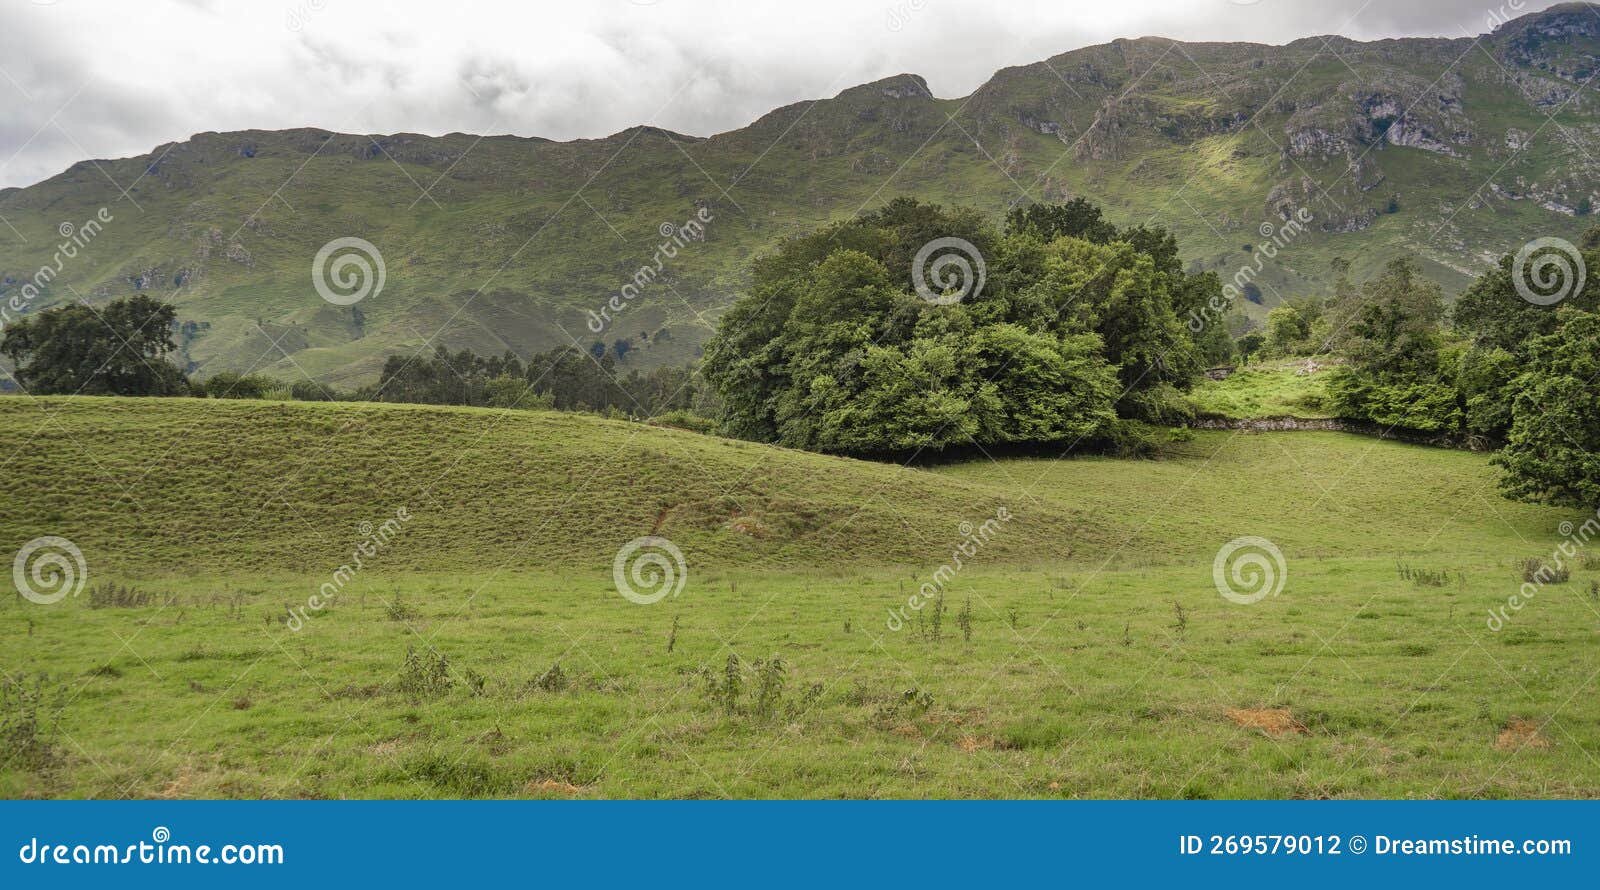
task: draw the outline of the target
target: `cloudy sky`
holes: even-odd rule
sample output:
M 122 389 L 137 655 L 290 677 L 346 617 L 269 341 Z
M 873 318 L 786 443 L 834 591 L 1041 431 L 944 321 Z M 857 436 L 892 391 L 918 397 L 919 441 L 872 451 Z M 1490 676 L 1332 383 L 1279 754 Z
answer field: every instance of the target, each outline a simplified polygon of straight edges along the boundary
M 1551 0 L 978 0 L 521 0 L 390 0 L 0 0 L 0 186 L 29 185 L 87 157 L 129 157 L 200 131 L 315 126 L 343 132 L 508 133 L 563 139 L 604 136 L 640 122 L 703 136 L 738 127 L 775 107 L 900 72 L 921 73 L 939 97 L 965 96 L 997 69 L 1122 36 L 1160 35 L 1179 39 L 1284 42 L 1307 35 L 1338 33 L 1354 38 L 1477 35 L 1493 22 L 1552 5 Z

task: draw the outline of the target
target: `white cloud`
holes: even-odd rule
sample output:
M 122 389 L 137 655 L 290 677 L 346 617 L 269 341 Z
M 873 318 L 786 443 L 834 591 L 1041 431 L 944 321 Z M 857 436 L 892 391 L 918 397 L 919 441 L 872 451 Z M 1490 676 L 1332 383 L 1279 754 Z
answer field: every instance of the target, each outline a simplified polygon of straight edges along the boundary
M 1123 36 L 1157 35 L 1190 40 L 1243 40 L 1278 43 L 1313 34 L 1341 33 L 1357 39 L 1428 34 L 1454 37 L 1486 30 L 1485 0 L 1424 0 L 1402 4 L 1349 0 L 1125 0 L 1032 0 L 1003 4 L 993 0 L 749 0 L 607 0 L 555 2 L 292 0 L 152 0 L 135 4 L 110 0 L 8 0 L 0 24 L 0 186 L 32 183 L 86 157 L 132 156 L 199 131 L 314 126 L 345 132 L 512 133 L 560 139 L 600 137 L 642 122 L 701 136 L 739 127 L 775 107 L 904 71 L 924 75 L 937 96 L 965 96 L 998 69 Z M 1550 5 L 1549 0 L 1501 0 L 1511 15 Z

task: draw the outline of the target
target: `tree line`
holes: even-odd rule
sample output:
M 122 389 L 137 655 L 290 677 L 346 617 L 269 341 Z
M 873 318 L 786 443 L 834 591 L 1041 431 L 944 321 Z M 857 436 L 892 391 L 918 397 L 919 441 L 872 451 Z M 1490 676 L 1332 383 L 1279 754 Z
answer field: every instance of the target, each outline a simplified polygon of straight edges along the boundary
M 345 391 L 310 379 L 288 384 L 266 376 L 221 372 L 202 379 L 188 377 L 173 362 L 178 350 L 175 308 L 143 294 L 112 301 L 99 308 L 76 302 L 52 308 L 6 326 L 0 350 L 12 363 L 17 386 L 32 395 L 182 396 L 245 399 L 276 398 L 309 401 L 374 401 L 512 408 L 544 408 L 646 418 L 686 411 L 694 404 L 699 385 L 691 368 L 668 367 L 620 372 L 612 355 L 599 350 L 555 349 L 522 359 L 511 353 L 483 358 L 467 350 L 452 352 L 440 345 L 430 354 L 388 356 L 376 383 Z
M 142 294 L 100 306 L 65 304 L 9 324 L 0 345 L 21 387 L 33 394 L 149 395 L 375 401 L 588 411 L 639 418 L 664 418 L 695 429 L 805 449 L 868 457 L 1004 447 L 1096 448 L 1139 454 L 1154 448 L 1156 429 L 1189 424 L 1195 413 L 1186 393 L 1205 368 L 1251 354 L 1337 354 L 1346 360 L 1329 377 L 1329 406 L 1337 416 L 1495 447 L 1505 494 L 1522 500 L 1600 507 L 1600 277 L 1580 274 L 1600 265 L 1600 226 L 1572 247 L 1570 286 L 1549 304 L 1528 298 L 1529 267 L 1550 272 L 1549 256 L 1505 256 L 1453 302 L 1408 259 L 1397 259 L 1368 281 L 1353 283 L 1344 264 L 1328 297 L 1288 302 L 1270 311 L 1264 330 L 1240 331 L 1238 313 L 1218 318 L 1219 279 L 1182 268 L 1175 238 L 1160 226 L 1116 227 L 1087 200 L 1012 209 L 998 227 L 977 211 L 896 199 L 884 207 L 783 242 L 751 263 L 749 286 L 724 315 L 699 367 L 619 371 L 616 356 L 603 349 L 481 356 L 465 350 L 389 356 L 375 382 L 353 391 L 225 373 L 191 381 L 174 365 L 176 318 L 173 308 Z

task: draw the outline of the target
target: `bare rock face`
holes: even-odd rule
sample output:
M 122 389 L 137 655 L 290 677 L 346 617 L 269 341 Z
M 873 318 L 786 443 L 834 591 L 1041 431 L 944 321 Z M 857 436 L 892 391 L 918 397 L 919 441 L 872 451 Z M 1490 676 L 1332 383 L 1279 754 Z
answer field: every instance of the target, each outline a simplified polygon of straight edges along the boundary
M 931 98 L 932 94 L 924 79 L 919 75 L 904 75 L 893 83 L 883 86 L 880 91 L 883 96 L 892 99 L 921 98 Z
M 1075 155 L 1078 160 L 1092 159 L 1097 160 L 1117 159 L 1119 155 L 1119 146 L 1123 135 L 1124 125 L 1119 115 L 1119 102 L 1113 98 L 1107 98 L 1091 124 L 1079 141 L 1075 150 Z

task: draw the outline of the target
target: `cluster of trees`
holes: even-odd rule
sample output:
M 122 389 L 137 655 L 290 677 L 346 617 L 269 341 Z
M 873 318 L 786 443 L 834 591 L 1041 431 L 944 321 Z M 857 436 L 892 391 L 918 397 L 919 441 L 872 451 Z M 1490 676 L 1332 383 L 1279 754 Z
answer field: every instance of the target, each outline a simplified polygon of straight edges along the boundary
M 1220 324 L 1193 330 L 1181 320 L 1218 297 L 1222 287 L 1213 273 L 1189 274 L 1180 266 L 1174 237 L 1159 227 L 1116 228 L 1087 200 L 1014 209 L 998 232 L 979 212 L 896 199 L 883 208 L 788 241 L 753 264 L 751 288 L 728 311 L 706 351 L 701 371 L 720 399 L 729 433 L 793 447 L 848 454 L 882 454 L 951 448 L 1126 441 L 1129 420 L 1178 424 L 1193 416 L 1182 392 L 1218 350 L 1233 347 Z M 945 278 L 951 289 L 932 301 L 916 293 L 917 253 L 936 239 L 961 239 L 974 249 L 966 279 Z
M 190 386 L 182 372 L 167 359 L 178 348 L 172 337 L 175 326 L 174 308 L 143 294 L 115 301 L 98 310 L 83 304 L 69 303 L 7 325 L 0 350 L 13 364 L 17 381 L 26 391 L 37 394 L 131 395 L 188 395 Z
M 1423 277 L 1409 260 L 1396 260 L 1359 290 L 1344 284 L 1329 306 L 1340 324 L 1330 346 L 1349 360 L 1329 381 L 1332 408 L 1342 417 L 1502 445 L 1492 460 L 1506 471 L 1500 483 L 1505 494 L 1518 499 L 1592 508 L 1600 505 L 1600 283 L 1592 276 L 1567 278 L 1572 286 L 1558 304 L 1546 306 L 1526 300 L 1517 285 L 1514 257 L 1506 256 L 1448 307 L 1440 288 Z M 1578 245 L 1585 266 L 1600 269 L 1600 228 L 1595 228 Z
M 691 408 L 697 391 L 691 369 L 665 366 L 642 372 L 636 369 L 619 376 L 615 358 L 609 353 L 598 355 L 574 349 L 556 349 L 531 356 L 525 363 L 509 351 L 500 357 L 483 357 L 466 350 L 451 353 L 440 345 L 431 356 L 390 356 L 382 369 L 378 384 L 368 393 L 357 393 L 379 401 L 500 407 L 545 408 L 647 417 Z
M 34 395 L 182 396 L 247 399 L 276 398 L 309 401 L 376 401 L 588 411 L 646 418 L 690 409 L 700 388 L 689 368 L 663 367 L 618 375 L 615 358 L 608 353 L 597 356 L 577 348 L 537 354 L 525 362 L 509 352 L 500 357 L 482 357 L 466 351 L 452 353 L 440 346 L 429 356 L 393 355 L 385 362 L 378 383 L 345 392 L 310 380 L 289 385 L 265 376 L 224 372 L 192 381 L 171 361 L 179 349 L 173 337 L 181 331 L 174 308 L 144 294 L 111 302 L 98 309 L 77 302 L 55 307 L 6 326 L 0 350 L 13 364 L 18 385 Z
M 0 344 L 20 385 L 33 394 L 146 395 L 377 401 L 573 410 L 650 418 L 798 448 L 859 455 L 1075 443 L 1139 451 L 1150 443 L 1144 424 L 1182 425 L 1194 417 L 1184 392 L 1202 369 L 1253 352 L 1278 355 L 1336 352 L 1347 360 L 1328 380 L 1329 406 L 1340 417 L 1502 446 L 1493 459 L 1505 472 L 1501 487 L 1511 497 L 1592 508 L 1600 505 L 1600 274 L 1577 278 L 1553 307 L 1524 300 L 1511 255 L 1475 282 L 1454 304 L 1408 260 L 1399 259 L 1358 287 L 1342 273 L 1331 298 L 1289 302 L 1270 311 L 1265 328 L 1235 342 L 1216 310 L 1221 289 L 1216 275 L 1183 270 L 1173 235 L 1158 227 L 1117 228 L 1086 200 L 1014 209 L 998 229 L 977 212 L 897 199 L 883 208 L 786 242 L 753 263 L 750 289 L 727 311 L 699 370 L 667 367 L 618 375 L 616 357 L 604 348 L 484 357 L 465 351 L 389 357 L 377 383 L 352 392 L 227 373 L 192 382 L 172 363 L 179 329 L 173 308 L 142 294 L 94 308 L 77 303 L 56 307 L 8 325 Z M 1600 271 L 1600 226 L 1578 244 L 1583 267 Z M 951 257 L 968 262 L 966 276 L 946 277 Z M 958 252 L 946 258 L 923 249 L 936 240 Z M 944 294 L 927 292 L 929 276 Z

